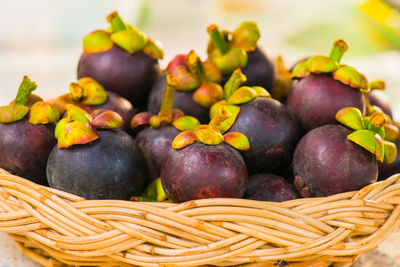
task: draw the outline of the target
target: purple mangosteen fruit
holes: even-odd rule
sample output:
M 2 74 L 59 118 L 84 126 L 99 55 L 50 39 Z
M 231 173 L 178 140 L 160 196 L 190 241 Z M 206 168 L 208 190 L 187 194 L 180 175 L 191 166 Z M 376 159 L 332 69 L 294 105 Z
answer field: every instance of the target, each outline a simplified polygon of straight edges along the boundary
M 61 114 L 65 113 L 67 104 L 73 104 L 83 109 L 90 114 L 94 110 L 102 109 L 114 111 L 120 115 L 125 123 L 121 129 L 132 135 L 132 131 L 130 127 L 130 121 L 136 112 L 136 110 L 126 98 L 122 97 L 116 93 L 110 91 L 106 91 L 103 86 L 93 79 L 89 77 L 81 77 L 77 83 L 71 83 L 69 88 L 71 93 L 62 95 L 53 101 L 54 104 L 58 109 Z
M 219 69 L 212 63 L 208 61 L 203 62 L 193 50 L 186 55 L 179 54 L 169 63 L 165 71 L 167 73 L 158 80 L 154 85 L 149 96 L 148 109 L 151 113 L 156 113 L 160 108 L 166 81 L 166 75 L 170 73 L 177 77 L 180 81 L 176 89 L 173 103 L 173 107 L 182 110 L 185 114 L 196 117 L 203 123 L 209 122 L 209 109 L 214 103 L 223 99 L 223 88 L 218 84 L 221 80 L 221 75 Z
M 281 202 L 298 198 L 299 196 L 296 190 L 292 184 L 285 180 L 285 178 L 272 174 L 264 173 L 252 175 L 248 178 L 248 182 L 246 190 L 244 194 L 244 198 L 249 199 L 264 201 Z
M 163 56 L 163 52 L 158 43 L 152 40 L 131 25 L 125 24 L 116 11 L 106 17 L 111 26 L 107 31 L 101 30 L 96 30 L 85 37 L 83 41 L 83 53 L 80 58 L 77 70 L 78 79 L 84 77 L 90 77 L 96 80 L 108 90 L 116 93 L 132 102 L 136 107 L 143 108 L 147 103 L 147 98 L 154 83 L 159 77 L 161 73 L 158 62 Z
M 378 176 L 378 161 L 392 162 L 396 155 L 396 146 L 391 142 L 384 140 L 385 136 L 385 132 L 383 128 L 385 121 L 385 114 L 376 112 L 369 116 L 363 118 L 361 111 L 353 107 L 342 108 L 335 117 L 346 126 L 343 126 L 338 124 L 321 126 L 307 133 L 300 141 L 295 150 L 293 162 L 293 167 L 295 178 L 294 182 L 297 189 L 303 197 L 323 196 L 327 196 L 349 191 L 358 190 L 367 185 L 376 181 Z M 353 133 L 351 129 L 355 130 Z
M 90 114 L 73 105 L 67 104 L 67 117 L 59 121 L 56 127 L 55 134 L 59 143 L 51 150 L 46 169 L 48 182 L 51 187 L 81 196 L 87 199 L 119 199 L 126 200 L 142 191 L 146 177 L 146 164 L 141 151 L 135 140 L 129 134 L 117 129 L 124 125 L 121 116 L 114 112 L 105 110 L 97 110 Z
M 131 125 L 134 131 L 138 128 L 136 138 L 137 142 L 146 160 L 148 173 L 148 180 L 151 181 L 159 177 L 163 163 L 168 152 L 172 149 L 171 146 L 173 140 L 181 131 L 188 130 L 192 130 L 201 123 L 196 118 L 191 116 L 183 116 L 182 112 L 178 110 L 173 110 L 173 99 L 180 80 L 173 75 L 169 73 L 166 77 L 166 84 L 162 101 L 161 108 L 154 114 L 147 112 L 138 113 L 131 119 Z
M 347 44 L 342 39 L 335 41 L 329 57 L 323 56 L 314 56 L 305 61 L 299 63 L 293 70 L 292 74 L 294 78 L 301 78 L 296 82 L 288 96 L 286 104 L 293 112 L 300 123 L 302 128 L 306 132 L 323 125 L 336 123 L 335 114 L 342 108 L 352 106 L 364 111 L 365 105 L 363 94 L 369 91 L 367 79 L 353 68 L 349 66 L 339 64 L 343 55 L 348 48 Z
M 185 131 L 176 136 L 172 144 L 173 149 L 169 151 L 161 171 L 161 180 L 163 188 L 168 198 L 175 202 L 183 202 L 196 199 L 225 197 L 230 198 L 238 198 L 242 197 L 245 191 L 247 182 L 247 169 L 242 157 L 236 149 L 249 149 L 249 144 L 247 138 L 243 135 L 239 133 L 228 133 L 223 136 L 219 131 L 220 125 L 227 117 L 231 115 L 223 106 L 220 112 L 208 125 L 199 125 L 195 130 L 189 131 Z
M 247 79 L 238 68 L 232 75 L 231 79 L 226 83 L 224 88 L 225 100 L 216 103 L 210 110 L 210 116 L 212 119 L 216 111 L 222 104 L 234 115 L 223 123 L 220 131 L 224 133 L 225 131 L 243 133 L 249 140 L 251 147 L 249 150 L 241 151 L 248 168 L 249 173 L 271 172 L 288 166 L 291 162 L 293 152 L 299 138 L 299 127 L 295 117 L 288 108 L 278 101 L 270 98 L 269 93 L 263 88 L 257 86 L 251 87 L 240 85 Z
M 268 90 L 272 90 L 275 80 L 275 68 L 274 64 L 260 46 L 256 46 L 260 37 L 260 33 L 257 24 L 253 22 L 243 22 L 232 32 L 226 31 L 222 31 L 215 25 L 210 25 L 207 29 L 210 39 L 207 50 L 208 56 L 211 62 L 215 63 L 222 73 L 222 84 L 226 84 L 234 70 L 240 67 L 247 78 L 245 86 L 260 86 Z
M 36 89 L 37 85 L 25 76 L 19 88 L 17 96 L 13 102 L 9 105 L 0 107 L 0 145 L 1 149 L 0 158 L 0 167 L 5 169 L 11 173 L 23 177 L 40 184 L 46 184 L 46 174 L 45 170 L 48 156 L 56 141 L 53 134 L 55 127 L 55 123 L 59 118 L 59 113 L 49 103 L 41 101 L 38 97 L 31 98 L 31 92 Z

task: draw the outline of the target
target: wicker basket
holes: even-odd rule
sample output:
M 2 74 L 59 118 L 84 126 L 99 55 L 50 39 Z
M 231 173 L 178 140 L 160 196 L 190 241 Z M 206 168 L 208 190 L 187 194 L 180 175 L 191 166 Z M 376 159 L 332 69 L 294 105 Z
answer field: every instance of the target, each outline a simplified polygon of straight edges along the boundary
M 400 222 L 400 175 L 395 175 L 384 181 L 369 185 L 358 191 L 339 194 L 323 198 L 307 198 L 278 203 L 256 201 L 241 199 L 208 199 L 191 201 L 180 204 L 120 201 L 114 200 L 87 200 L 64 192 L 41 186 L 19 177 L 11 175 L 0 168 L 0 231 L 8 233 L 22 252 L 44 266 L 188 266 L 209 265 L 226 266 L 230 265 L 261 266 L 327 266 L 332 263 L 336 266 L 349 266 L 360 254 L 376 248 L 380 244 L 392 233 L 396 231 Z

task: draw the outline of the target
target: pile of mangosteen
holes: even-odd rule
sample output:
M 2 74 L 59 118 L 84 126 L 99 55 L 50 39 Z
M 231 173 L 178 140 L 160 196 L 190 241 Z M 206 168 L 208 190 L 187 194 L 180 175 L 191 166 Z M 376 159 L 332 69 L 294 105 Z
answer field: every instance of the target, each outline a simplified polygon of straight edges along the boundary
M 96 30 L 83 38 L 83 50 L 77 68 L 77 81 L 72 81 L 66 93 L 47 102 L 32 93 L 38 86 L 25 75 L 19 87 L 16 97 L 9 105 L 0 107 L 0 167 L 12 173 L 42 184 L 90 199 L 111 199 L 182 202 L 202 198 L 245 198 L 266 201 L 284 201 L 301 197 L 320 197 L 355 190 L 400 172 L 400 157 L 396 157 L 399 140 L 399 125 L 393 120 L 391 107 L 387 98 L 382 92 L 385 86 L 383 81 L 368 82 L 367 78 L 353 67 L 340 62 L 348 47 L 344 40 L 336 40 L 328 56 L 318 55 L 303 59 L 289 69 L 284 66 L 280 56 L 273 60 L 258 43 L 261 34 L 255 22 L 242 22 L 234 31 L 222 30 L 214 24 L 205 29 L 210 39 L 206 46 L 207 57 L 204 61 L 193 51 L 175 56 L 163 70 L 158 61 L 163 58 L 163 51 L 159 43 L 122 20 L 116 11 L 106 17 L 110 25 L 107 30 Z

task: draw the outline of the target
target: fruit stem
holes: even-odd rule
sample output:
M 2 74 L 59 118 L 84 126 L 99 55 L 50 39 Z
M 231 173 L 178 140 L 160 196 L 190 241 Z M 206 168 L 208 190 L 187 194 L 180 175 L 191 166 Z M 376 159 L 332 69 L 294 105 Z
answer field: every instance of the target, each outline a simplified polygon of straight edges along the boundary
M 168 74 L 166 78 L 166 87 L 164 92 L 161 106 L 159 116 L 167 118 L 168 122 L 172 122 L 172 113 L 173 99 L 176 88 L 179 83 L 179 79 L 175 76 L 171 74 Z
M 215 24 L 211 24 L 207 29 L 209 35 L 215 47 L 219 50 L 221 54 L 225 54 L 230 48 L 230 44 L 225 40 L 224 36 L 217 26 Z
M 241 72 L 240 68 L 239 68 L 234 71 L 229 79 L 224 86 L 224 96 L 227 101 L 231 95 L 247 80 L 246 76 Z
M 344 40 L 340 39 L 339 39 L 335 41 L 332 48 L 330 52 L 329 58 L 336 61 L 338 63 L 340 63 L 340 61 L 344 54 L 348 49 L 348 45 L 347 44 Z
M 205 76 L 205 70 L 200 58 L 193 49 L 187 54 L 186 59 L 186 63 L 190 73 L 193 73 L 197 79 L 198 80 L 202 80 Z
M 113 28 L 114 32 L 118 32 L 126 29 L 125 23 L 123 21 L 119 15 L 118 12 L 114 11 L 107 16 L 106 20 L 110 23 Z
M 218 114 L 210 121 L 209 126 L 211 128 L 217 131 L 219 131 L 220 128 L 223 122 L 227 119 L 233 115 L 227 110 L 225 106 L 221 106 L 221 107 Z
M 27 77 L 29 76 L 25 76 L 24 75 L 23 80 L 20 85 L 18 90 L 17 95 L 14 102 L 15 105 L 22 105 L 27 106 L 31 94 L 37 87 L 36 83 L 32 81 Z

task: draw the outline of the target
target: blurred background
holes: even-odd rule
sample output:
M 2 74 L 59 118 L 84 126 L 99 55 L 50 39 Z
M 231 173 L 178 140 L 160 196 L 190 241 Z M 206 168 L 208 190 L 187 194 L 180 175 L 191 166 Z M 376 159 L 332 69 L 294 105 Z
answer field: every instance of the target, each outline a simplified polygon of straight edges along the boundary
M 116 10 L 126 22 L 134 25 L 144 31 L 150 36 L 162 42 L 165 50 L 165 59 L 160 63 L 163 67 L 176 53 L 185 53 L 193 49 L 204 58 L 208 37 L 205 28 L 212 23 L 216 23 L 223 29 L 233 30 L 241 21 L 250 20 L 257 22 L 262 34 L 260 42 L 273 56 L 281 55 L 289 66 L 298 60 L 316 53 L 328 55 L 334 40 L 342 37 L 350 46 L 342 61 L 354 66 L 367 75 L 369 80 L 382 79 L 387 83 L 387 93 L 390 97 L 395 108 L 395 118 L 400 119 L 400 103 L 397 109 L 396 102 L 400 102 L 400 0 L 383 1 L 379 0 L 328 0 L 324 1 L 312 0 L 303 1 L 289 0 L 170 0 L 166 1 L 158 0 L 24 0 L 12 1 L 0 0 L 0 105 L 6 104 L 14 97 L 23 75 L 27 74 L 39 85 L 36 93 L 47 99 L 67 92 L 69 83 L 76 80 L 76 67 L 81 51 L 81 44 L 84 36 L 95 29 L 104 29 L 108 27 L 105 18 L 110 12 Z

